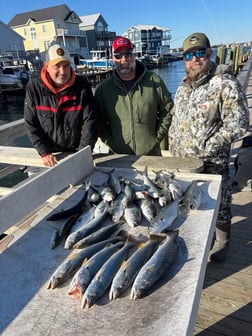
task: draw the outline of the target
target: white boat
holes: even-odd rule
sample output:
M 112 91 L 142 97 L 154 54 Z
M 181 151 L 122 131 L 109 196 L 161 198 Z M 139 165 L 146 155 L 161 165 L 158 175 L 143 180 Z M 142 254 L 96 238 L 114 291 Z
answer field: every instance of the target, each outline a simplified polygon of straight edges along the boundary
M 80 64 L 86 66 L 90 68 L 95 68 L 105 70 L 113 69 L 113 64 L 112 60 L 108 59 L 80 59 Z

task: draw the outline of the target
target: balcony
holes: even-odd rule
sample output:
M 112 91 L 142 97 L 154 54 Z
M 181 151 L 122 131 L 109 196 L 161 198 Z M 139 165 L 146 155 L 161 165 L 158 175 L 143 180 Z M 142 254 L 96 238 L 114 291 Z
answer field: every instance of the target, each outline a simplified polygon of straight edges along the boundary
M 95 35 L 97 40 L 112 40 L 116 37 L 116 33 L 115 32 L 103 31 L 95 31 Z
M 67 29 L 59 28 L 61 29 L 57 29 L 57 37 L 66 36 L 73 36 L 77 37 L 75 36 L 81 37 L 86 36 L 86 32 L 82 31 L 78 29 L 74 30 L 73 29 L 69 30 L 71 29 Z

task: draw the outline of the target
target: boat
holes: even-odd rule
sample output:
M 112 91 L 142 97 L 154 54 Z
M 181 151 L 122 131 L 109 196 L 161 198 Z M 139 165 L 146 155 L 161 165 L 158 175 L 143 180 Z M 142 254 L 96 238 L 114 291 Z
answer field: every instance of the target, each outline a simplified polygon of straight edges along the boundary
M 81 59 L 79 60 L 81 65 L 85 66 L 89 68 L 94 68 L 102 70 L 108 70 L 113 69 L 113 63 L 111 59 L 97 59 L 91 58 L 93 59 Z
M 140 61 L 145 65 L 148 69 L 161 67 L 166 66 L 172 62 L 172 55 L 170 54 L 166 54 L 162 55 L 158 54 L 151 55 L 153 54 L 146 54 L 142 56 L 137 58 Z

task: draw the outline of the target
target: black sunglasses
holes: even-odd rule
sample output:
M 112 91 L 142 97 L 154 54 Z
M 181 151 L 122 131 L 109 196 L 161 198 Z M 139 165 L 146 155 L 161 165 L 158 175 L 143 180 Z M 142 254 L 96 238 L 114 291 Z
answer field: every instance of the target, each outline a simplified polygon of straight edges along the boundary
M 116 59 L 118 60 L 122 59 L 123 55 L 127 60 L 127 58 L 131 58 L 133 57 L 133 53 L 130 51 L 128 51 L 124 53 L 115 53 L 113 54 Z
M 202 58 L 206 57 L 206 54 L 207 50 L 205 49 L 199 49 L 201 50 L 197 50 L 192 52 L 185 52 L 183 55 L 185 60 L 187 61 L 191 61 L 194 55 L 197 58 Z

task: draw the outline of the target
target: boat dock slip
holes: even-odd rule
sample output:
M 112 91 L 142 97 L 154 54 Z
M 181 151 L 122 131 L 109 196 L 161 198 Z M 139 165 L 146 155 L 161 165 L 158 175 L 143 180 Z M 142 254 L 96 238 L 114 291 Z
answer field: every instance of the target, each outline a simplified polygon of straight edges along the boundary
M 90 335 L 105 336 L 152 335 L 188 336 L 193 334 L 205 272 L 219 205 L 221 176 L 215 175 L 208 175 L 189 172 L 176 172 L 176 177 L 185 186 L 195 179 L 205 180 L 202 186 L 202 201 L 199 209 L 190 212 L 179 227 L 178 247 L 176 259 L 166 274 L 153 288 L 149 295 L 137 300 L 130 300 L 129 292 L 110 303 L 107 293 L 93 306 L 87 311 L 80 308 L 80 301 L 67 294 L 69 282 L 52 290 L 47 289 L 49 280 L 56 269 L 73 251 L 65 250 L 62 244 L 54 249 L 50 248 L 51 237 L 57 228 L 57 223 L 45 221 L 47 217 L 56 211 L 66 209 L 75 204 L 83 194 L 83 182 L 90 180 L 100 185 L 112 167 L 96 166 L 93 161 L 88 147 L 62 160 L 59 164 L 32 178 L 6 196 L 0 199 L 0 228 L 2 232 L 13 224 L 16 224 L 16 230 L 0 241 L 0 263 L 1 275 L 0 290 L 1 294 L 0 307 L 0 335 L 5 336 L 34 335 L 32 336 L 56 335 L 68 336 L 72 335 L 81 336 Z M 142 168 L 118 168 L 113 161 L 115 175 L 137 180 L 142 178 Z M 144 162 L 148 167 L 149 175 L 153 176 L 151 163 L 154 157 L 144 157 Z M 29 203 L 34 207 L 33 212 L 28 209 L 21 211 L 19 207 L 27 207 Z M 170 170 L 164 159 L 160 168 Z M 19 223 L 13 223 L 20 217 Z

